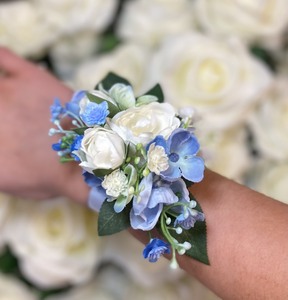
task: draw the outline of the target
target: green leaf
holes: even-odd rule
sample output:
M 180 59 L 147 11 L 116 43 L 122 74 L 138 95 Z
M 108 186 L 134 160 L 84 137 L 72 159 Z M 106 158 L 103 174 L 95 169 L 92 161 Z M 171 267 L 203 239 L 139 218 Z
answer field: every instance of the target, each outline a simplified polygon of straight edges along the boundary
M 180 243 L 185 243 L 183 242 L 187 241 L 192 244 L 190 249 L 186 251 L 186 255 L 187 255 L 203 263 L 208 265 L 210 264 L 207 251 L 207 238 L 206 221 L 197 221 L 194 226 L 194 227 L 189 230 L 183 230 L 182 234 L 180 235 L 179 235 L 175 232 L 171 232 L 172 236 L 177 239 Z M 198 203 L 195 209 L 201 212 L 203 212 L 199 204 Z M 190 192 L 190 197 L 191 199 L 195 199 L 191 193 Z
M 277 70 L 277 61 L 275 57 L 271 51 L 262 47 L 258 45 L 252 45 L 250 48 L 251 53 L 257 58 L 267 65 L 270 70 L 274 72 L 278 71 Z
M 8 247 L 7 247 L 4 252 L 0 257 L 0 271 L 4 273 L 13 273 L 17 271 L 18 269 L 18 263 L 17 259 L 12 253 Z
M 87 93 L 87 96 L 90 101 L 98 104 L 103 103 L 101 102 L 106 101 L 108 105 L 108 109 L 110 113 L 109 114 L 110 117 L 112 117 L 120 111 L 120 109 L 115 105 L 111 102 L 107 100 L 101 98 L 97 96 L 90 93 Z
M 103 177 L 109 174 L 114 170 L 111 169 L 97 169 L 93 170 L 94 175 L 97 177 Z
M 83 135 L 86 129 L 90 128 L 88 127 L 82 127 L 80 128 L 76 128 L 72 129 L 73 131 L 79 135 Z
M 129 206 L 131 205 L 126 206 L 124 210 L 120 213 L 116 213 L 114 210 L 114 202 L 110 202 L 106 201 L 102 204 L 99 214 L 98 221 L 98 235 L 101 236 L 110 235 L 121 231 L 127 229 L 130 225 L 130 218 L 129 216 L 131 207 Z
M 162 89 L 160 85 L 161 84 L 156 84 L 153 88 L 146 92 L 144 95 L 151 95 L 157 97 L 158 101 L 158 102 L 163 103 L 164 101 L 164 94 Z
M 101 83 L 104 89 L 108 91 L 114 84 L 118 83 L 122 83 L 126 85 L 130 85 L 131 86 L 130 82 L 124 78 L 112 72 L 109 72 L 107 76 L 98 84 L 97 85 L 95 89 L 99 89 L 99 84 Z

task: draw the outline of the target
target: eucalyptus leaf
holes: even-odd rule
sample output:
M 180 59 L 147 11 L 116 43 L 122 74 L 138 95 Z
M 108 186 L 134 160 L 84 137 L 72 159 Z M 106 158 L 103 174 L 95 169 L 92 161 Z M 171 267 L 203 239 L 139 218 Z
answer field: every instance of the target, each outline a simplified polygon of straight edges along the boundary
M 130 212 L 131 206 L 127 205 L 121 213 L 116 213 L 114 209 L 114 202 L 110 202 L 106 201 L 102 204 L 99 214 L 98 219 L 98 235 L 101 236 L 110 235 L 121 231 L 126 229 L 131 226 L 130 225 Z
M 95 89 L 99 89 L 99 85 L 101 84 L 102 85 L 104 89 L 108 91 L 114 84 L 118 83 L 122 83 L 126 85 L 130 85 L 131 86 L 130 82 L 124 78 L 112 72 L 109 72 L 107 76 L 98 84 L 97 84 Z
M 159 99 L 155 96 L 151 95 L 144 95 L 142 96 L 141 96 L 137 98 L 137 102 L 136 106 L 139 106 L 146 105 L 153 102 L 157 102 L 158 100 Z

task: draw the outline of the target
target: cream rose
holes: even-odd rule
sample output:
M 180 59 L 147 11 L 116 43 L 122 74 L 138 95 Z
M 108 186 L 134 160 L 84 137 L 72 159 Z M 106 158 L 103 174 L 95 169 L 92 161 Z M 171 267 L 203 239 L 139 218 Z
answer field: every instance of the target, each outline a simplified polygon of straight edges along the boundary
M 41 56 L 46 51 L 46 47 L 52 44 L 59 36 L 59 32 L 50 30 L 49 26 L 43 22 L 35 6 L 29 1 L 12 1 L 10 2 L 0 3 L 0 45 L 8 47 L 20 55 L 32 57 L 33 56 Z
M 18 280 L 5 274 L 5 275 L 0 273 L 0 300 L 20 300 L 18 299 L 25 300 L 36 300 L 37 298 L 28 287 Z
M 202 153 L 202 157 L 204 158 L 206 166 L 210 169 L 222 175 L 244 184 L 246 172 L 250 169 L 251 163 L 251 158 L 249 146 L 247 140 L 247 134 L 245 126 L 240 126 L 223 131 L 201 131 L 201 125 L 196 125 L 197 129 L 196 134 L 201 145 Z
M 280 161 L 288 159 L 288 141 L 287 137 L 288 127 L 288 90 L 287 81 L 288 77 L 283 78 L 278 78 L 270 93 L 266 94 L 262 99 L 250 120 L 250 125 L 253 133 L 256 146 L 263 156 L 272 159 Z
M 288 2 L 285 0 L 270 0 L 266 1 L 258 0 L 251 1 L 243 0 L 234 1 L 226 0 L 194 0 L 195 17 L 201 26 L 208 32 L 219 35 L 232 36 L 238 36 L 247 40 L 254 40 L 264 37 L 269 38 L 282 33 L 288 23 Z
M 107 0 L 103 1 L 99 0 L 60 0 L 62 1 L 54 0 L 32 0 L 35 6 L 38 10 L 41 16 L 42 20 L 54 29 L 66 34 L 73 34 L 78 31 L 87 29 L 91 29 L 98 32 L 102 31 L 109 23 L 113 18 L 118 2 L 117 0 Z
M 154 0 L 150 1 L 144 0 L 138 0 L 134 1 L 129 1 L 125 4 L 124 9 L 120 17 L 118 31 L 119 36 L 128 41 L 136 42 L 149 47 L 154 47 L 160 44 L 167 36 L 176 35 L 190 30 L 194 23 L 192 15 L 191 1 L 187 0 Z
M 90 128 L 85 131 L 84 136 L 82 140 L 80 150 L 76 154 L 78 153 L 80 157 L 82 162 L 80 164 L 81 167 L 88 172 L 93 174 L 93 170 L 98 169 L 115 169 L 120 166 L 123 162 L 125 158 L 126 154 L 124 141 L 122 139 L 118 134 L 110 130 L 100 127 L 93 127 L 95 128 Z
M 153 83 L 160 82 L 164 90 L 166 101 L 178 108 L 192 106 L 205 121 L 203 125 L 209 129 L 224 129 L 243 122 L 259 96 L 265 92 L 270 84 L 271 80 L 271 75 L 267 69 L 257 60 L 250 56 L 245 47 L 238 41 L 234 40 L 224 41 L 213 39 L 209 37 L 195 33 L 190 33 L 171 39 L 165 43 L 157 53 L 151 63 L 150 78 Z
M 94 274 L 94 270 L 100 259 L 100 245 L 97 236 L 97 215 L 93 213 L 83 206 L 72 203 L 62 197 L 45 201 L 27 201 L 19 200 L 16 206 L 13 214 L 9 219 L 7 226 L 6 232 L 8 244 L 20 260 L 20 268 L 26 278 L 41 288 L 55 288 L 71 284 L 76 284 L 84 282 L 90 279 Z
M 134 143 L 135 144 L 142 143 L 144 146 L 148 143 L 158 135 L 163 135 L 166 139 L 170 135 L 172 131 L 180 126 L 180 120 L 175 116 L 176 112 L 174 108 L 168 103 L 163 103 L 153 102 L 149 104 L 137 107 L 130 108 L 125 111 L 120 112 L 113 117 L 109 123 L 111 129 L 118 133 L 125 141 Z
M 147 62 L 150 58 L 150 54 L 147 49 L 138 45 L 125 43 L 125 44 L 119 46 L 113 51 L 103 55 L 99 55 L 92 59 L 88 60 L 79 66 L 75 74 L 73 81 L 73 85 L 77 89 L 85 89 L 89 90 L 95 87 L 95 84 L 104 78 L 111 71 L 127 79 L 132 85 L 137 95 L 139 95 L 147 91 L 143 89 L 143 82 L 144 84 L 147 70 Z
M 267 160 L 262 162 L 254 169 L 253 176 L 250 180 L 250 187 L 268 196 L 288 204 L 287 184 L 288 180 L 288 161 L 282 162 L 275 162 Z

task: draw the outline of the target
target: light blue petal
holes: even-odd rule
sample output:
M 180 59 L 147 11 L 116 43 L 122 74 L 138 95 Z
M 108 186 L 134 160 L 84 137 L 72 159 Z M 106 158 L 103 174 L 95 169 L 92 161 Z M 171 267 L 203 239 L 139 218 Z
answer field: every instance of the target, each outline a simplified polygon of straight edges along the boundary
M 151 173 L 149 173 L 149 175 L 143 178 L 139 185 L 139 190 L 141 191 L 138 198 L 135 196 L 133 200 L 133 207 L 134 213 L 138 215 L 142 213 L 143 211 L 147 206 L 150 199 L 151 191 L 152 191 L 153 179 L 153 174 Z
M 158 220 L 163 208 L 163 204 L 159 204 L 159 205 L 151 209 L 147 208 L 139 215 L 135 214 L 133 207 L 130 213 L 130 223 L 132 228 L 137 230 L 138 229 L 146 231 L 148 231 L 154 228 Z
M 174 163 L 169 162 L 169 166 L 168 169 L 160 174 L 163 179 L 169 181 L 174 181 L 180 178 L 181 177 L 181 173 L 179 167 Z
M 147 207 L 149 208 L 153 208 L 159 204 L 159 203 L 168 204 L 172 204 L 178 201 L 178 197 L 174 194 L 170 187 L 164 186 L 165 187 L 161 187 L 153 189 L 152 190 L 152 194 L 151 192 L 150 200 Z
M 188 131 L 182 128 L 178 128 L 174 130 L 168 139 L 167 143 L 170 153 L 177 153 L 183 143 L 185 143 L 186 140 L 189 139 L 191 133 Z
M 203 179 L 204 175 L 204 168 L 205 170 L 204 160 L 200 157 L 198 157 L 194 156 L 196 157 L 192 157 L 185 159 L 180 159 L 179 162 L 179 166 L 182 173 L 182 176 L 186 179 L 192 182 L 199 182 Z
M 88 199 L 88 206 L 93 210 L 97 212 L 99 212 L 101 207 L 107 196 L 104 189 L 101 187 L 92 187 L 89 194 Z
M 108 105 L 106 101 L 103 101 L 103 102 L 99 104 L 92 102 L 89 101 L 85 108 L 84 112 L 80 115 L 81 118 L 87 126 L 101 125 L 105 123 L 106 122 L 106 118 L 109 114 Z
M 183 179 L 180 179 L 172 183 L 170 187 L 174 194 L 181 195 L 179 201 L 184 202 L 185 202 L 189 203 L 190 201 L 189 192 L 185 183 Z
M 169 140 L 170 153 L 176 153 L 181 156 L 191 155 L 195 155 L 199 150 L 200 146 L 198 141 L 196 137 L 188 131 L 183 129 L 178 129 L 174 131 Z

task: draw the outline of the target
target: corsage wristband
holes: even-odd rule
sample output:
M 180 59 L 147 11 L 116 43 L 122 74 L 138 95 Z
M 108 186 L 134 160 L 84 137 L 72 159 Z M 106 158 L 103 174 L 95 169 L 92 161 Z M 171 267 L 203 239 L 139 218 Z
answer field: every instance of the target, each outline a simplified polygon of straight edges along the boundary
M 127 80 L 110 72 L 92 91 L 76 91 L 69 102 L 62 106 L 58 98 L 51 107 L 51 120 L 56 128 L 50 128 L 49 135 L 61 134 L 61 139 L 51 147 L 58 152 L 61 162 L 78 161 L 83 170 L 84 181 L 91 187 L 88 201 L 89 207 L 98 212 L 98 232 L 100 236 L 116 233 L 129 227 L 148 232 L 151 241 L 143 249 L 143 256 L 151 262 L 156 262 L 162 254 L 172 253 L 171 267 L 177 267 L 176 254 L 186 254 L 204 263 L 209 264 L 207 253 L 205 217 L 199 205 L 189 191 L 189 186 L 202 180 L 204 175 L 204 161 L 198 154 L 200 147 L 192 125 L 192 118 L 178 114 L 174 107 L 164 101 L 163 93 L 160 86 L 156 86 L 140 97 L 135 97 L 131 84 Z M 71 129 L 66 130 L 61 127 L 61 120 L 67 117 L 71 119 Z M 155 227 L 161 234 L 164 240 L 152 237 L 152 231 Z

